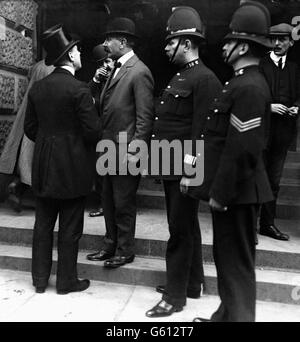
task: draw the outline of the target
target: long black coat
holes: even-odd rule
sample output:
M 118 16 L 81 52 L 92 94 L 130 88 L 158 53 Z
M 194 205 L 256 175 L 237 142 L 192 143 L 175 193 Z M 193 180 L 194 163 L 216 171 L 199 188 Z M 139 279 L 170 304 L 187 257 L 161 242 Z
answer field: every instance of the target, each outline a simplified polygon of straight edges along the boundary
M 58 67 L 54 72 L 44 79 L 35 83 L 29 93 L 24 129 L 27 136 L 32 140 L 36 142 L 33 161 L 32 182 L 33 192 L 40 197 L 67 199 L 88 195 L 91 189 L 95 170 L 95 146 L 101 136 L 101 123 L 96 111 L 89 88 L 86 84 L 75 79 L 69 71 Z

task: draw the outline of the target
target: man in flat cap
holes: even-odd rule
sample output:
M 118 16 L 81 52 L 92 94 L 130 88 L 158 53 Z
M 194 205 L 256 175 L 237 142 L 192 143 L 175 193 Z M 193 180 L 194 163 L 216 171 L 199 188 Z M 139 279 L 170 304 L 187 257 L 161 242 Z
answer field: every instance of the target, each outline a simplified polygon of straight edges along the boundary
M 97 114 L 88 85 L 75 79 L 75 71 L 81 69 L 81 59 L 78 47 L 79 41 L 68 39 L 60 25 L 56 25 L 43 33 L 42 43 L 47 53 L 45 61 L 46 65 L 55 65 L 55 69 L 50 75 L 34 84 L 29 93 L 24 128 L 25 133 L 35 144 L 32 172 L 32 186 L 36 199 L 36 210 L 32 251 L 32 272 L 33 284 L 39 294 L 45 292 L 51 271 L 52 259 L 53 233 L 56 220 L 59 215 L 57 275 L 56 284 L 57 294 L 66 294 L 72 292 L 82 291 L 88 288 L 90 283 L 88 279 L 79 280 L 77 276 L 77 267 L 78 245 L 83 229 L 85 199 L 91 190 L 94 176 L 95 164 L 95 150 L 96 144 L 101 137 L 101 122 Z
M 153 93 L 154 83 L 152 75 L 147 66 L 138 58 L 133 49 L 138 38 L 135 32 L 135 23 L 130 19 L 121 17 L 113 19 L 108 25 L 103 45 L 109 57 L 116 61 L 115 66 L 108 79 L 100 96 L 99 111 L 103 121 L 103 140 L 109 140 L 116 148 L 116 155 L 117 165 L 115 174 L 107 173 L 103 178 L 103 186 L 102 197 L 106 230 L 103 248 L 87 257 L 91 260 L 98 261 L 105 260 L 104 264 L 105 268 L 116 268 L 132 262 L 135 257 L 135 246 L 136 210 L 136 194 L 140 180 L 141 174 L 133 175 L 127 169 L 129 163 L 137 164 L 138 162 L 135 152 L 128 152 L 124 158 L 120 158 L 119 149 L 124 147 L 131 151 L 131 147 L 138 141 L 148 142 L 152 131 L 154 113 L 153 104 Z
M 288 150 L 296 135 L 297 123 L 300 101 L 300 73 L 297 64 L 286 59 L 289 49 L 293 46 L 294 42 L 291 35 L 293 27 L 285 22 L 275 26 L 272 26 L 270 32 L 274 46 L 273 50 L 260 62 L 261 69 L 270 87 L 272 99 L 271 108 L 271 118 L 268 145 L 265 154 L 265 158 L 266 168 L 274 197 L 274 200 L 262 205 L 260 219 L 260 234 L 268 236 L 272 238 L 285 241 L 289 240 L 289 236 L 279 230 L 274 221 L 276 217 L 276 203 L 280 187 L 280 182 L 283 169 Z

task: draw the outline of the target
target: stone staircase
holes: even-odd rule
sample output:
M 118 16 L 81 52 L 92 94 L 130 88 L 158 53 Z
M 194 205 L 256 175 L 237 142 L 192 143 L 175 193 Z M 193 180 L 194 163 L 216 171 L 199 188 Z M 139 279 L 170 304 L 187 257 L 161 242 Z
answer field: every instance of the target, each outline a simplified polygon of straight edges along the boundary
M 138 192 L 138 201 L 139 209 L 137 219 L 136 246 L 136 258 L 134 262 L 114 270 L 108 270 L 103 267 L 103 262 L 91 262 L 86 259 L 86 254 L 100 248 L 105 231 L 104 217 L 96 218 L 90 218 L 86 212 L 84 233 L 80 243 L 80 251 L 78 261 L 79 276 L 95 280 L 119 283 L 153 286 L 165 283 L 165 264 L 164 257 L 168 233 L 162 184 L 158 183 L 151 179 L 143 179 Z M 292 237 L 289 242 L 275 240 L 259 235 L 259 242 L 257 249 L 256 275 L 257 279 L 257 296 L 258 300 L 300 305 L 300 241 L 300 152 L 290 152 L 285 166 L 279 200 L 277 225 Z M 21 214 L 16 214 L 3 204 L 0 205 L 0 268 L 30 272 L 31 266 L 31 251 L 32 229 L 34 222 L 34 208 L 24 210 Z M 205 265 L 206 286 L 205 290 L 207 294 L 217 295 L 217 279 L 212 254 L 212 231 L 210 214 L 206 203 L 201 202 L 199 215 L 203 244 L 203 253 Z M 53 253 L 53 274 L 56 268 L 56 251 Z

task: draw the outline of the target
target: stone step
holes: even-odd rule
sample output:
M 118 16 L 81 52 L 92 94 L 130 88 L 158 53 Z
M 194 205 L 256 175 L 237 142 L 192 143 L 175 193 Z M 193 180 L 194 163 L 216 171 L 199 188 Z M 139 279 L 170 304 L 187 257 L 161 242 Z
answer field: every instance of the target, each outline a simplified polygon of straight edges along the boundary
M 300 166 L 299 162 L 287 162 L 285 164 L 282 176 L 284 178 L 290 178 L 299 180 L 300 178 Z
M 267 268 L 278 268 L 292 270 L 300 270 L 300 230 L 299 232 L 300 221 L 294 220 L 277 220 L 276 223 L 280 229 L 290 235 L 290 241 L 279 241 L 264 236 L 258 235 L 259 243 L 256 249 L 256 263 L 258 267 Z M 166 245 L 169 235 L 167 226 L 166 213 L 162 210 L 144 209 L 138 211 L 136 233 L 136 254 L 148 257 L 157 257 L 164 258 L 166 249 Z M 34 215 L 33 211 L 27 210 L 20 215 L 12 215 L 9 210 L 0 209 L 1 222 L 0 225 L 0 243 L 15 245 L 31 246 L 34 221 Z M 90 218 L 86 212 L 85 217 L 84 233 L 80 241 L 80 250 L 85 250 L 86 254 L 99 249 L 105 234 L 105 225 L 103 217 L 97 218 Z M 210 214 L 200 213 L 199 216 L 202 238 L 203 258 L 205 262 L 213 263 L 212 248 L 212 226 Z M 57 227 L 56 226 L 54 243 L 56 246 L 57 234 Z
M 96 263 L 86 260 L 84 252 L 80 252 L 78 258 L 78 276 L 81 278 L 87 278 L 93 280 L 134 285 L 155 286 L 165 282 L 165 261 L 159 258 L 137 257 L 134 262 L 113 270 L 103 268 L 103 262 Z M 300 305 L 298 294 L 298 289 L 300 282 L 300 272 L 288 272 L 280 270 L 268 269 L 256 269 L 257 293 L 257 300 L 268 301 L 290 304 Z M 22 246 L 12 246 L 0 244 L 0 268 L 7 269 L 30 272 L 31 268 L 31 248 Z M 204 268 L 206 285 L 205 292 L 211 295 L 217 295 L 217 286 L 216 271 L 214 265 L 206 263 Z M 54 250 L 53 257 L 53 265 L 52 272 L 56 273 L 56 266 L 57 254 Z
M 300 219 L 300 199 L 297 192 L 297 189 L 292 188 L 295 193 L 297 193 L 297 198 L 291 197 L 288 192 L 289 190 L 283 195 L 280 194 L 277 205 L 277 217 L 280 219 Z M 158 191 L 139 189 L 137 195 L 137 202 L 139 207 L 142 208 L 165 209 L 165 199 L 163 191 Z M 200 201 L 199 212 L 207 213 L 210 212 L 208 204 L 204 201 Z
M 286 162 L 288 163 L 292 162 L 293 163 L 300 163 L 300 152 L 298 151 L 289 151 L 287 155 Z

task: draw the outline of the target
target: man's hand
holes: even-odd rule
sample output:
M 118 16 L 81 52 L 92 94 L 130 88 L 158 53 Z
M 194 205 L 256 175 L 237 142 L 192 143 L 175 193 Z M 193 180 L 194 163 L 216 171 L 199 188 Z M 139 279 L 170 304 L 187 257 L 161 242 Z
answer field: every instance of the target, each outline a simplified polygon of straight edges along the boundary
M 210 198 L 209 202 L 209 206 L 213 209 L 211 210 L 219 211 L 223 212 L 228 210 L 228 207 L 224 206 L 223 206 L 216 201 L 212 198 Z
M 99 82 L 101 81 L 101 77 L 103 79 L 107 79 L 109 75 L 109 73 L 103 65 L 102 67 L 98 68 L 95 73 L 94 78 Z
M 289 110 L 289 108 L 284 105 L 280 104 L 271 104 L 271 112 L 281 115 L 283 115 L 288 114 Z
M 189 185 L 190 183 L 190 179 L 185 177 L 182 177 L 180 183 L 180 189 L 181 193 L 185 195 L 186 193 L 187 195 Z
M 298 114 L 299 107 L 295 106 L 291 106 L 293 107 L 288 108 L 288 114 L 293 117 L 297 116 Z

